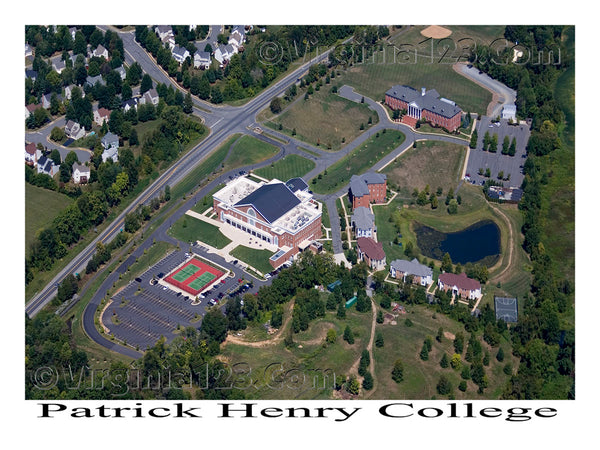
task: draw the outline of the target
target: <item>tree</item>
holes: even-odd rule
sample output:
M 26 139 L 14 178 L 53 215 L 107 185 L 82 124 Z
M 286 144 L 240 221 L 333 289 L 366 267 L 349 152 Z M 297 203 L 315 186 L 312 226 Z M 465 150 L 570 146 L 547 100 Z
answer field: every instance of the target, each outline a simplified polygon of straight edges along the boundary
M 367 371 L 364 376 L 363 382 L 362 385 L 363 389 L 368 390 L 372 389 L 373 387 L 373 378 L 372 374 L 368 371 Z
M 280 98 L 278 97 L 274 97 L 271 101 L 270 105 L 270 109 L 273 114 L 277 114 L 281 112 L 282 108 L 282 103 Z
M 440 361 L 440 366 L 443 368 L 447 368 L 449 365 L 449 361 L 446 353 L 444 353 Z
M 326 342 L 330 344 L 332 344 L 336 342 L 337 336 L 336 332 L 334 328 L 330 328 L 327 332 L 326 338 Z
M 461 370 L 460 369 L 462 365 L 461 355 L 457 353 L 454 353 L 451 358 L 450 363 L 453 369 L 457 370 Z
M 452 260 L 449 254 L 449 253 L 446 252 L 443 256 L 442 260 L 441 269 L 443 272 L 452 273 L 453 269 Z
M 376 321 L 377 323 L 382 324 L 384 321 L 384 317 L 382 309 L 377 311 Z
M 448 206 L 448 213 L 452 215 L 456 214 L 458 210 L 458 203 L 456 199 L 451 199 Z
M 514 136 L 509 147 L 508 152 L 509 156 L 514 156 L 516 152 L 516 139 Z
M 351 394 L 356 395 L 359 393 L 360 389 L 360 384 L 357 379 L 355 375 L 351 375 L 347 383 L 346 384 L 346 390 Z
M 508 135 L 505 135 L 502 146 L 502 152 L 500 152 L 504 155 L 508 154 L 509 150 L 510 142 Z
M 142 95 L 153 88 L 153 83 L 151 78 L 148 74 L 144 74 L 142 77 L 140 87 L 140 94 Z
M 346 317 L 346 310 L 344 302 L 340 302 L 337 309 L 337 315 L 336 313 L 337 318 L 338 318 L 342 319 Z
M 462 392 L 466 392 L 467 388 L 467 382 L 464 380 L 462 380 L 459 385 L 458 387 Z
M 427 345 L 424 341 L 419 357 L 424 361 L 427 361 L 429 357 L 429 354 Z
M 493 153 L 497 152 L 498 142 L 498 136 L 497 134 L 493 134 L 492 138 L 491 138 L 489 147 L 488 151 Z
M 211 89 L 211 99 L 212 103 L 219 104 L 223 102 L 223 96 L 221 91 L 217 86 L 213 86 Z
M 445 375 L 441 375 L 437 384 L 436 387 L 437 392 L 441 395 L 446 395 L 450 393 L 452 389 L 452 386 L 450 382 Z
M 503 347 L 500 347 L 496 355 L 496 357 L 497 361 L 502 362 L 504 359 L 504 352 L 502 348 Z
M 206 313 L 202 321 L 201 327 L 200 329 L 209 339 L 220 343 L 224 341 L 227 335 L 228 324 L 226 315 L 225 317 L 219 308 L 215 309 L 212 309 Z
M 138 135 L 136 129 L 132 129 L 131 133 L 129 137 L 129 145 L 131 146 L 138 145 L 139 143 Z
M 375 345 L 380 348 L 384 346 L 384 339 L 383 335 L 381 331 L 378 331 L 376 334 L 375 341 Z
M 462 378 L 465 380 L 467 380 L 471 378 L 470 368 L 466 363 L 462 368 L 461 374 L 461 378 Z
M 354 338 L 353 333 L 350 327 L 347 325 L 345 328 L 343 336 L 343 339 L 349 344 L 353 344 L 354 342 Z
M 401 360 L 402 359 L 397 359 L 394 363 L 391 375 L 392 375 L 392 379 L 397 383 L 399 383 L 404 380 L 403 379 L 403 364 Z
M 62 161 L 60 153 L 58 149 L 53 149 L 50 155 L 50 159 L 54 162 L 55 165 L 60 165 Z
M 453 343 L 456 353 L 461 354 L 462 354 L 464 347 L 464 335 L 462 332 L 458 332 L 455 336 L 454 343 Z
M 185 96 L 183 106 L 183 112 L 187 114 L 191 114 L 193 111 L 193 103 L 191 95 L 189 91 L 188 91 Z
M 443 328 L 439 326 L 438 331 L 436 336 L 436 340 L 440 343 L 442 342 L 444 334 L 443 333 Z

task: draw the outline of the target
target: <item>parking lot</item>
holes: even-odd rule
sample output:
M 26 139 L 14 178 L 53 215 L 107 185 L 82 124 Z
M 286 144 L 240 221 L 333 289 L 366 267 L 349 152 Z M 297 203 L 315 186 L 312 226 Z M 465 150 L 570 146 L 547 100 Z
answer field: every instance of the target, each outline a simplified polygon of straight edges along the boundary
M 503 119 L 497 124 L 492 123 L 491 118 L 483 116 L 477 127 L 478 137 L 478 141 L 476 149 L 471 149 L 466 173 L 472 183 L 482 185 L 485 180 L 490 179 L 497 181 L 502 181 L 506 187 L 520 187 L 523 179 L 523 166 L 525 162 L 526 154 L 526 146 L 529 138 L 530 132 L 528 125 L 510 125 L 507 120 Z M 487 131 L 491 138 L 495 133 L 498 137 L 498 149 L 496 153 L 487 152 L 482 150 L 484 137 Z M 516 140 L 516 152 L 514 156 L 505 155 L 501 154 L 502 144 L 505 136 L 508 136 L 512 142 L 513 136 Z M 491 173 L 490 178 L 479 175 L 479 169 L 485 170 L 489 168 Z M 510 173 L 510 179 L 506 181 L 498 180 L 498 176 L 499 172 L 503 172 L 505 179 Z
M 225 299 L 250 292 L 254 293 L 259 288 L 254 283 L 245 281 L 241 269 L 228 264 L 231 275 L 200 294 L 199 303 L 190 295 L 159 281 L 191 256 L 183 251 L 176 251 L 171 253 L 143 273 L 112 297 L 112 302 L 105 311 L 102 319 L 103 323 L 117 339 L 142 350 L 152 347 L 162 335 L 170 342 L 176 335 L 177 325 L 182 329 L 188 326 L 199 328 L 207 308 L 219 304 L 223 304 Z M 213 255 L 208 255 L 203 248 L 198 248 L 196 253 L 207 259 L 215 259 Z M 224 261 L 213 261 L 223 265 Z

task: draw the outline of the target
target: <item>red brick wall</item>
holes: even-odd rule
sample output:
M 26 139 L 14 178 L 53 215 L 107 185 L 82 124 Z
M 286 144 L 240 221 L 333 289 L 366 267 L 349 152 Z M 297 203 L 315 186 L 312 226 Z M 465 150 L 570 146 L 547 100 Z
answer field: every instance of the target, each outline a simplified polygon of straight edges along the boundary
M 373 203 L 380 203 L 384 202 L 386 194 L 387 184 L 387 180 L 382 184 L 369 184 L 368 187 L 370 194 L 370 201 Z
M 359 197 L 353 196 L 353 209 L 354 209 L 358 207 L 369 207 L 370 200 L 370 196 L 363 196 Z
M 385 98 L 386 103 L 391 109 L 395 110 L 399 110 L 408 109 L 408 103 L 402 100 L 397 99 L 390 96 L 386 94 Z

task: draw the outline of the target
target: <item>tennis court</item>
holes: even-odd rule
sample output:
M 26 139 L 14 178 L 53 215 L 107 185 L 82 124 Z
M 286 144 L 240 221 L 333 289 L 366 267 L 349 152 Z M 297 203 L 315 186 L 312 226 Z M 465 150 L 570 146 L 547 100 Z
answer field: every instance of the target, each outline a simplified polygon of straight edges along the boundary
M 197 258 L 193 258 L 164 278 L 166 282 L 195 296 L 196 295 L 217 279 L 224 275 L 223 272 L 201 261 Z

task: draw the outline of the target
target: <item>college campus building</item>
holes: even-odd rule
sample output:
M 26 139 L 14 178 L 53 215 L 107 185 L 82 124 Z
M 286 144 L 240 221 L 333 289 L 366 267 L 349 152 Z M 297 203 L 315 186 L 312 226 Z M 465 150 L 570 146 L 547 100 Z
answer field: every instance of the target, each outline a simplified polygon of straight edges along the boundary
M 415 258 L 411 261 L 399 259 L 395 260 L 390 263 L 390 277 L 397 279 L 401 279 L 406 282 L 406 276 L 412 276 L 412 283 L 423 286 L 427 286 L 432 283 L 433 279 L 432 277 L 433 273 L 431 268 L 422 264 Z
M 425 120 L 436 126 L 444 127 L 449 131 L 455 131 L 461 126 L 462 110 L 452 101 L 441 97 L 435 89 L 427 91 L 423 87 L 420 92 L 410 86 L 402 85 L 394 85 L 385 94 L 385 102 L 392 110 L 406 110 L 406 115 L 416 120 Z
M 387 189 L 387 176 L 376 172 L 370 172 L 360 175 L 352 175 L 350 182 L 350 197 L 352 201 L 352 208 L 364 207 L 369 208 L 370 203 L 381 203 L 385 202 Z
M 386 261 L 386 256 L 382 244 L 369 237 L 360 237 L 357 239 L 358 257 L 358 262 L 365 261 L 370 269 L 377 271 L 385 269 Z
M 259 240 L 276 247 L 277 251 L 270 261 L 272 266 L 276 267 L 289 260 L 302 250 L 309 248 L 312 242 L 321 237 L 321 219 L 322 205 L 314 200 L 306 185 L 295 179 L 290 180 L 287 184 L 275 179 L 267 183 L 254 181 L 244 176 L 235 179 L 213 195 L 213 207 L 219 221 L 236 228 Z
M 464 272 L 460 274 L 446 273 L 439 274 L 438 283 L 438 289 L 445 291 L 451 290 L 452 294 L 465 298 L 472 299 L 478 299 L 481 295 L 481 286 L 478 281 L 467 277 L 467 276 Z

